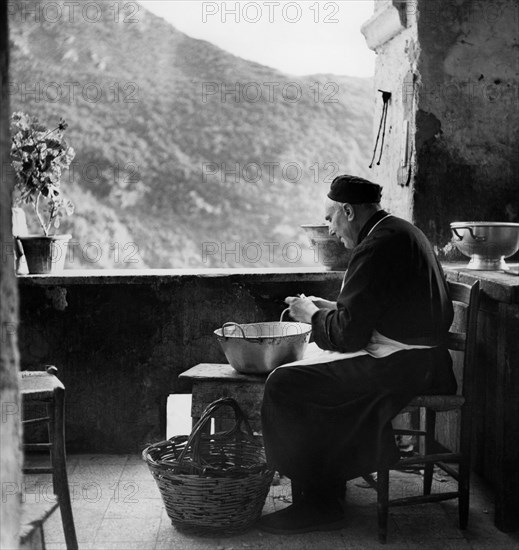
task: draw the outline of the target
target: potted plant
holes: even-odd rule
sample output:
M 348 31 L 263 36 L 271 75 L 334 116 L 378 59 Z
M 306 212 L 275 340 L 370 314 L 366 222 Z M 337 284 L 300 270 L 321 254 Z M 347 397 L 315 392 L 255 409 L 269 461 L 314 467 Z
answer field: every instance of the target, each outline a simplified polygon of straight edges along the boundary
M 17 112 L 12 115 L 11 124 L 12 141 L 11 158 L 15 176 L 15 206 L 28 205 L 32 207 L 42 231 L 41 235 L 14 235 L 17 247 L 22 249 L 27 261 L 29 273 L 54 273 L 64 268 L 67 247 L 71 234 L 59 235 L 55 234 L 60 225 L 61 216 L 73 214 L 74 205 L 61 194 L 60 183 L 62 171 L 69 167 L 75 155 L 73 148 L 68 146 L 64 138 L 67 123 L 61 118 L 57 127 L 51 130 L 39 122 L 38 118 L 21 112 Z
M 346 248 L 337 236 L 329 234 L 329 226 L 326 224 L 306 224 L 301 226 L 307 234 L 314 248 L 314 252 L 319 262 L 329 270 L 338 271 L 344 271 L 348 266 L 351 255 L 351 251 Z

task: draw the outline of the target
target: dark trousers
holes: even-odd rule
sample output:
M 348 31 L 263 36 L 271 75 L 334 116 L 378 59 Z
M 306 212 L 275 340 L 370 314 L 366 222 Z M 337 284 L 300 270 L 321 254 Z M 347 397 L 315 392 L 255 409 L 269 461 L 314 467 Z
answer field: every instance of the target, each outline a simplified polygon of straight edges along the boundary
M 452 362 L 448 351 L 440 347 L 430 350 L 412 350 L 399 352 L 382 359 L 375 359 L 368 355 L 329 363 L 305 366 L 279 367 L 270 374 L 266 382 L 262 408 L 262 428 L 268 464 L 302 486 L 332 487 L 354 478 L 377 470 L 378 464 L 393 465 L 400 457 L 391 431 L 391 421 L 416 394 L 453 394 L 456 390 L 456 384 L 452 371 Z

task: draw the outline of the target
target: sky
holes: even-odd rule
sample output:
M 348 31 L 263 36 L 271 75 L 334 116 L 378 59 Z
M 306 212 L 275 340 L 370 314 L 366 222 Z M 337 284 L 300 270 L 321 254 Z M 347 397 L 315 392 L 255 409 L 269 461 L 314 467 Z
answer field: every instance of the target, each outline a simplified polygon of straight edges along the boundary
M 140 4 L 150 11 L 172 23 L 177 29 L 192 37 L 208 41 L 235 55 L 272 67 L 292 75 L 304 75 L 320 73 L 365 77 L 374 75 L 375 54 L 367 46 L 359 27 L 373 14 L 373 0 L 340 0 L 336 1 L 308 0 L 249 1 L 141 0 Z

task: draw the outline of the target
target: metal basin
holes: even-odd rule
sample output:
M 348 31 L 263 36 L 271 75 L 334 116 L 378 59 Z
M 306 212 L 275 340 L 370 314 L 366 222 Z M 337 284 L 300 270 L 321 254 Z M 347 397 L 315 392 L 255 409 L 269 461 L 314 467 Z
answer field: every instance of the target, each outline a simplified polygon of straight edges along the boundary
M 237 371 L 242 373 L 253 374 L 269 373 L 277 367 L 283 364 L 302 359 L 305 350 L 311 333 L 311 325 L 306 323 L 281 321 L 286 310 L 282 313 L 280 322 L 267 322 L 244 324 L 239 324 L 231 322 L 225 323 L 221 328 L 213 331 L 221 345 L 229 364 Z
M 514 255 L 519 249 L 519 223 L 495 222 L 472 222 L 454 222 L 450 224 L 453 235 L 453 243 L 463 254 L 471 258 L 466 268 L 476 270 L 502 270 L 506 271 L 510 269 L 504 258 Z

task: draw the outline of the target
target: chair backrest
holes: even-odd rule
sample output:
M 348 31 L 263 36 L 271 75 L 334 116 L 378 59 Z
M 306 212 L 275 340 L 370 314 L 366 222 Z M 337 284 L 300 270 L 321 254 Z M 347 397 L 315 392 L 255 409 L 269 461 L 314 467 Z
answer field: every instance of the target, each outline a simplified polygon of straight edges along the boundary
M 477 335 L 477 320 L 480 301 L 480 283 L 478 281 L 471 286 L 463 283 L 453 282 L 448 282 L 448 286 L 451 299 L 455 303 L 462 304 L 466 309 L 464 317 L 464 330 L 460 331 L 453 331 L 449 332 L 448 343 L 448 348 L 451 350 L 464 352 L 462 377 L 462 394 L 468 400 L 472 399 L 475 380 L 475 366 Z

